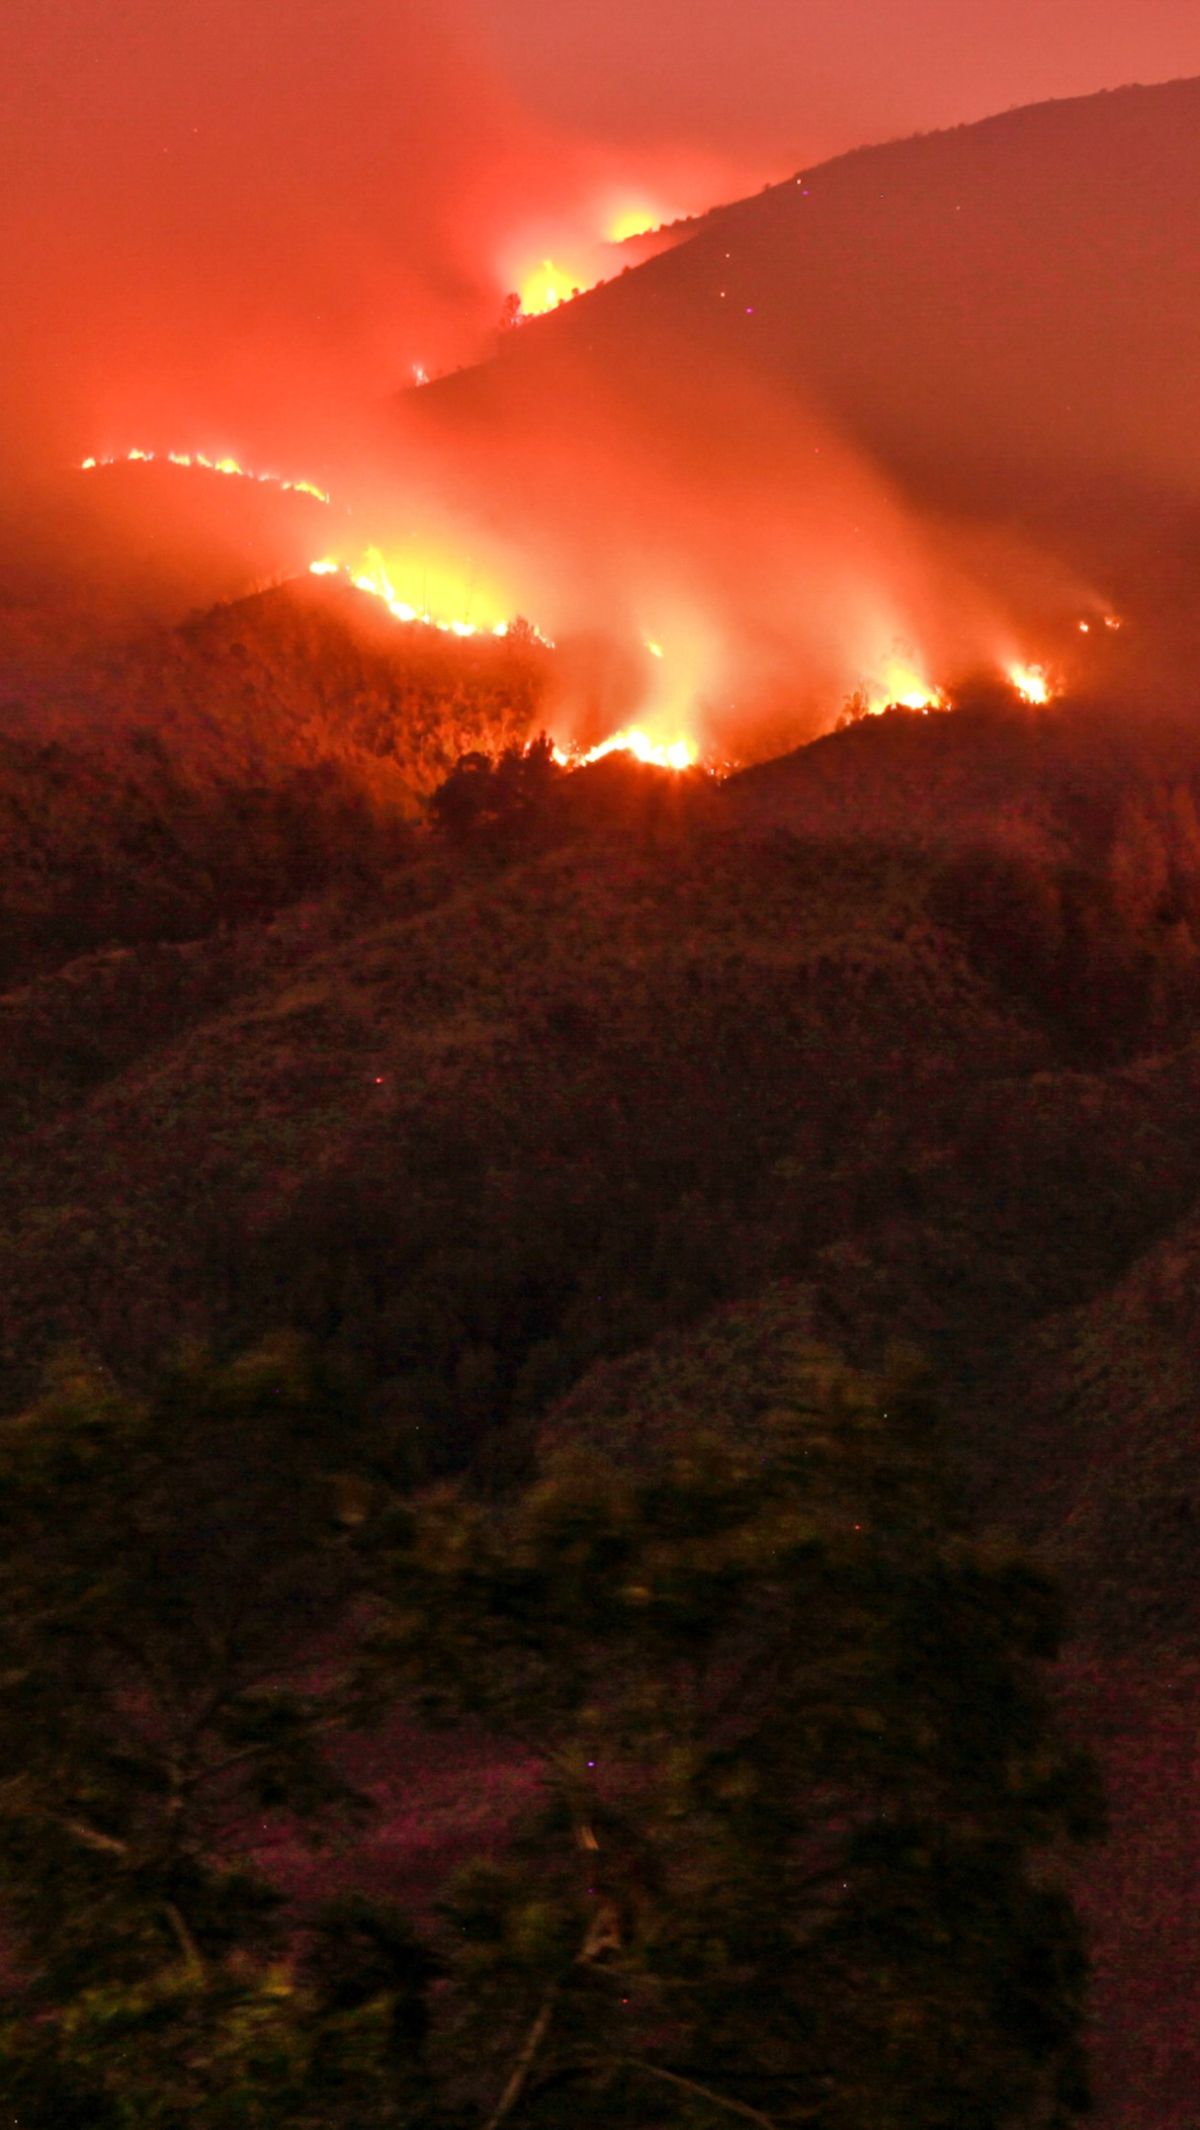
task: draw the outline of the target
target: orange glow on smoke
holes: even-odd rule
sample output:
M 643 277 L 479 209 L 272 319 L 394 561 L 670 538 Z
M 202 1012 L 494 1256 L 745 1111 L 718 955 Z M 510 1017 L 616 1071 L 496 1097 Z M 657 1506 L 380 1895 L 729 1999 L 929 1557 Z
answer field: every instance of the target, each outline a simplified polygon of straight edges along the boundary
M 425 625 L 464 639 L 488 634 L 503 639 L 511 626 L 506 619 L 490 624 L 416 605 L 398 596 L 391 572 L 377 550 L 370 550 L 363 565 L 356 569 L 328 558 L 310 564 L 310 573 L 319 577 L 340 577 L 360 591 L 381 601 L 398 623 Z M 554 745 L 554 758 L 564 767 L 580 767 L 600 760 L 613 753 L 626 753 L 642 763 L 667 770 L 684 771 L 697 765 L 700 753 L 691 740 L 681 737 L 668 742 L 654 739 L 641 728 L 622 729 L 588 751 Z M 553 641 L 534 627 L 533 634 L 546 648 L 553 649 Z
M 345 564 L 329 557 L 311 563 L 310 574 L 320 577 L 341 577 L 359 591 L 380 601 L 397 622 L 423 625 L 463 638 L 490 635 L 503 638 L 510 626 L 495 596 L 474 584 L 464 585 L 456 567 L 428 558 L 389 564 L 378 549 L 371 548 L 357 565 Z M 535 630 L 539 641 L 550 642 Z
M 610 219 L 605 230 L 606 241 L 619 244 L 650 233 L 661 227 L 664 217 L 657 211 L 641 205 L 621 209 Z

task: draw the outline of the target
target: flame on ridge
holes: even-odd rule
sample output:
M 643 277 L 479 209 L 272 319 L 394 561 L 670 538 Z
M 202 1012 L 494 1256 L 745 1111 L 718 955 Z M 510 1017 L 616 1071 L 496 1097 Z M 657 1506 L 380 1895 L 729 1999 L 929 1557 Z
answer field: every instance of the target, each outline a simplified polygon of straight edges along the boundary
M 660 227 L 664 219 L 663 215 L 643 205 L 622 209 L 611 217 L 605 230 L 606 241 L 615 244 L 620 244 L 655 231 Z
M 565 750 L 555 745 L 554 757 L 562 766 L 581 767 L 601 760 L 614 753 L 625 753 L 642 763 L 662 769 L 684 771 L 697 765 L 699 760 L 698 750 L 690 740 L 682 738 L 669 743 L 655 741 L 642 728 L 624 728 L 589 750 Z
M 332 503 L 330 494 L 309 481 L 288 479 L 271 472 L 260 472 L 244 467 L 230 455 L 215 460 L 202 452 L 183 453 L 172 450 L 164 453 L 134 447 L 125 453 L 86 457 L 80 464 L 80 470 L 85 471 L 126 463 L 167 463 L 182 468 L 197 467 L 226 476 L 235 476 L 260 484 L 270 485 L 284 491 L 307 495 L 325 505 Z
M 395 620 L 405 624 L 422 624 L 461 638 L 488 636 L 504 639 L 511 626 L 505 619 L 490 627 L 458 618 L 447 619 L 417 608 L 396 596 L 386 564 L 376 550 L 370 550 L 366 566 L 358 570 L 328 557 L 310 564 L 310 573 L 319 577 L 341 577 L 357 589 L 381 601 Z M 685 737 L 669 742 L 656 741 L 640 727 L 622 729 L 591 749 L 564 748 L 556 742 L 552 753 L 560 766 L 576 768 L 591 764 L 615 753 L 626 753 L 642 763 L 667 770 L 684 771 L 698 765 L 699 753 L 693 742 Z M 554 649 L 553 640 L 531 625 L 535 639 L 549 649 Z
M 387 565 L 378 550 L 371 548 L 358 568 L 330 558 L 319 559 L 309 565 L 310 574 L 319 577 L 341 577 L 356 589 L 380 601 L 398 623 L 424 625 L 461 638 L 488 636 L 502 638 L 509 633 L 510 623 L 503 619 L 493 625 L 475 622 L 463 616 L 442 616 L 428 607 L 416 605 L 399 597 Z M 533 632 L 538 641 L 552 648 L 551 641 L 535 628 Z
M 358 567 L 327 556 L 311 562 L 308 569 L 315 577 L 338 577 L 382 603 L 397 622 L 423 625 L 460 638 L 507 637 L 511 624 L 505 617 L 491 623 L 470 619 L 469 604 L 467 614 L 439 612 L 423 592 L 420 603 L 401 597 L 388 564 L 378 548 L 369 548 Z M 216 460 L 201 452 L 158 452 L 135 447 L 124 453 L 88 456 L 79 464 L 82 471 L 128 463 L 166 463 L 183 468 L 194 467 L 305 495 L 329 507 L 332 496 L 312 482 L 246 468 L 230 455 Z M 623 752 L 646 765 L 683 772 L 699 764 L 699 750 L 687 736 L 662 742 L 638 726 L 623 728 L 589 750 L 555 747 L 555 758 L 565 766 L 583 766 Z M 953 707 L 943 690 L 927 682 L 915 668 L 897 657 L 884 664 L 882 679 L 863 683 L 855 700 L 874 716 L 894 706 L 921 713 Z M 1045 664 L 1012 660 L 1002 669 L 1020 699 L 1032 705 L 1048 704 L 1056 692 Z M 452 581 L 457 575 L 422 559 L 418 564 L 427 583 L 429 575 Z M 656 661 L 665 658 L 662 643 L 646 636 L 643 647 Z M 547 285 L 545 308 L 552 308 L 569 296 Z M 1120 630 L 1121 617 L 1104 613 L 1101 618 L 1106 630 Z M 531 624 L 533 638 L 552 649 L 553 640 Z M 547 260 L 542 263 L 552 276 L 559 273 Z
M 542 258 L 535 267 L 522 275 L 518 282 L 521 315 L 527 317 L 543 315 L 570 301 L 590 285 L 588 276 L 571 273 L 548 258 Z
M 676 185 L 666 193 L 659 184 L 609 178 L 564 218 L 561 211 L 535 229 L 512 233 L 499 264 L 503 288 L 514 290 L 519 299 L 518 319 L 542 315 L 596 286 L 599 281 L 621 270 L 624 261 L 614 256 L 616 249 L 639 238 L 651 238 L 685 215 Z M 699 185 L 695 171 L 683 191 L 693 195 L 693 208 L 708 196 L 711 173 Z
M 924 680 L 916 670 L 901 661 L 893 659 L 885 666 L 882 682 L 870 682 L 864 688 L 868 713 L 876 716 L 889 708 L 904 708 L 915 711 L 943 710 L 950 706 L 944 693 Z

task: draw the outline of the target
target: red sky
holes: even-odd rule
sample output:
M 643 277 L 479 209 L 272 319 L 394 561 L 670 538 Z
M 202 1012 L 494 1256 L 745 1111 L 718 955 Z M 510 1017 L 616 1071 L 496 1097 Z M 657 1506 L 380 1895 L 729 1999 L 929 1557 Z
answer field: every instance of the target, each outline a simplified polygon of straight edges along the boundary
M 1193 0 L 886 0 L 606 0 L 596 5 L 509 0 L 490 8 L 479 0 L 478 17 L 490 47 L 520 93 L 555 122 L 635 142 L 662 131 L 736 155 L 807 159 L 872 140 L 953 124 L 1017 104 L 1200 72 L 1200 10 Z

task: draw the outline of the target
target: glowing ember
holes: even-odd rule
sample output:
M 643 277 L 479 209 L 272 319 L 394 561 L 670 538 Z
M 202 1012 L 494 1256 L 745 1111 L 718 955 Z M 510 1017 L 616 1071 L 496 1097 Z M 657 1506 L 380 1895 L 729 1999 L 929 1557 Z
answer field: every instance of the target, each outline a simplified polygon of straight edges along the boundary
M 82 461 L 80 470 L 87 471 L 129 463 L 165 463 L 182 468 L 196 467 L 226 476 L 234 476 L 262 485 L 270 485 L 284 491 L 306 495 L 326 505 L 330 505 L 330 494 L 307 480 L 285 478 L 270 472 L 260 472 L 244 467 L 230 455 L 215 461 L 202 452 L 186 453 L 171 451 L 163 453 L 135 448 L 123 454 L 90 456 Z
M 1007 669 L 1007 676 L 1016 693 L 1028 704 L 1042 705 L 1051 701 L 1053 690 L 1045 667 L 1040 665 L 1013 663 Z

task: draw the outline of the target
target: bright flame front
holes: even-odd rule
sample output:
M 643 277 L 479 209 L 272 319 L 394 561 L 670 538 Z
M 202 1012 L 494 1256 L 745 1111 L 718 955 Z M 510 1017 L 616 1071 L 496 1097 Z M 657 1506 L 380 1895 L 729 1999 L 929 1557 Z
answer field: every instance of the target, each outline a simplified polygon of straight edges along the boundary
M 310 564 L 310 574 L 319 577 L 340 577 L 365 594 L 380 601 L 397 622 L 422 625 L 465 639 L 485 635 L 503 637 L 508 633 L 509 621 L 498 613 L 494 600 L 481 594 L 478 586 L 470 585 L 465 592 L 453 568 L 428 560 L 409 564 L 402 578 L 400 570 L 389 565 L 379 550 L 371 548 L 358 565 L 349 565 L 327 556 Z M 402 597 L 402 591 L 412 591 L 413 598 Z M 496 619 L 487 619 L 489 612 L 498 614 Z M 540 641 L 549 642 L 535 630 Z
M 1029 664 L 1014 662 L 1007 667 L 1007 676 L 1013 688 L 1023 701 L 1035 705 L 1044 705 L 1050 701 L 1053 692 L 1046 668 L 1039 664 Z
M 214 459 L 200 451 L 185 453 L 172 450 L 165 452 L 135 448 L 124 453 L 87 457 L 81 462 L 80 470 L 89 471 L 121 464 L 165 463 L 180 468 L 199 468 L 228 477 L 236 477 L 261 485 L 273 486 L 282 491 L 306 495 L 328 506 L 331 501 L 330 494 L 315 484 L 303 479 L 289 479 L 271 472 L 258 471 L 242 466 L 232 455 Z
M 914 711 L 926 711 L 947 708 L 946 699 L 942 691 L 928 683 L 914 668 L 899 660 L 890 660 L 885 667 L 881 681 L 869 683 L 865 690 L 868 711 L 875 716 L 890 708 L 904 708 Z
M 556 759 L 565 766 L 585 766 L 601 760 L 615 753 L 624 753 L 644 764 L 666 770 L 683 771 L 696 766 L 699 758 L 697 749 L 690 740 L 683 737 L 671 742 L 656 741 L 639 727 L 621 729 L 590 750 L 578 752 L 555 749 Z
M 559 266 L 549 258 L 543 258 L 536 267 L 521 277 L 518 286 L 522 316 L 542 315 L 571 300 L 586 285 L 588 276 L 580 277 Z

